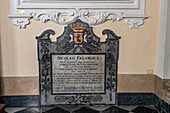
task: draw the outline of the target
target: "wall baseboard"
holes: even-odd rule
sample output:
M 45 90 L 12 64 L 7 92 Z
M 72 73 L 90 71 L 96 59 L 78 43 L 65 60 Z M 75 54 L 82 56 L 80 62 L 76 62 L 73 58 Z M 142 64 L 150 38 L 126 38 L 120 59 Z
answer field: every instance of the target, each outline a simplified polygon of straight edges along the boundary
M 117 97 L 118 95 L 117 105 L 123 105 L 127 106 L 132 105 L 138 106 L 136 105 L 152 105 L 161 113 L 170 113 L 170 105 L 153 93 L 118 93 Z M 0 97 L 1 103 L 7 104 L 7 107 L 34 107 L 41 106 L 40 103 L 40 96 L 38 95 L 24 95 L 22 96 L 4 96 Z
M 154 101 L 153 103 L 154 94 L 152 93 L 118 93 L 118 97 L 117 100 L 118 98 L 117 104 L 120 105 L 153 105 Z
M 156 109 L 161 113 L 170 113 L 170 104 L 169 104 L 163 100 L 158 97 L 158 96 L 154 94 L 154 102 L 153 100 L 154 103 L 153 104 Z
M 0 99 L 1 97 L 0 102 L 6 104 L 8 108 L 9 107 L 31 107 L 40 106 L 40 96 L 38 95 L 21 95 L 23 96 L 17 95 L 19 96 L 4 96 L 0 97 Z
M 118 93 L 118 101 L 117 105 L 127 105 L 125 106 L 132 105 L 152 105 L 161 113 L 170 113 L 170 105 L 166 102 L 158 97 L 156 94 L 152 93 Z

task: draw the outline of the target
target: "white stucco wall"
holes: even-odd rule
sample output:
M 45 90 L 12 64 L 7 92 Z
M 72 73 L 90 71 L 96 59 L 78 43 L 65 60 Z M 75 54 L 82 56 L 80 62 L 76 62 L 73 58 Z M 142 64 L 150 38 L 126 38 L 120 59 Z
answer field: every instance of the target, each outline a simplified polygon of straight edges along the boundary
M 168 1 L 168 12 L 167 10 L 168 14 L 167 17 L 166 32 L 165 47 L 165 62 L 164 60 L 165 63 L 164 68 L 165 74 L 164 72 L 164 77 L 162 78 L 169 79 L 170 79 L 170 1 Z
M 160 3 L 160 7 L 159 24 L 159 30 L 157 44 L 157 52 L 156 61 L 155 70 L 155 74 L 164 79 L 170 79 L 170 12 L 169 14 L 170 10 L 170 2 L 167 0 L 161 0 Z

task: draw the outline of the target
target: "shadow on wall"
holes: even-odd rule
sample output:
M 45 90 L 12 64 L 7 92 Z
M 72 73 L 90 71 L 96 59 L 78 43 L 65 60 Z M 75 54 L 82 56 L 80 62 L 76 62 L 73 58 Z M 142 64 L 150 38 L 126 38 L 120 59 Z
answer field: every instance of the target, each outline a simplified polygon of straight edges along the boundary
M 1 48 L 1 35 L 0 38 L 0 98 L 2 94 L 2 61 Z M 1 99 L 0 101 L 1 103 Z
M 0 39 L 0 98 L 2 94 L 2 61 L 1 48 L 1 36 Z M 1 101 L 1 100 L 0 99 L 0 101 Z

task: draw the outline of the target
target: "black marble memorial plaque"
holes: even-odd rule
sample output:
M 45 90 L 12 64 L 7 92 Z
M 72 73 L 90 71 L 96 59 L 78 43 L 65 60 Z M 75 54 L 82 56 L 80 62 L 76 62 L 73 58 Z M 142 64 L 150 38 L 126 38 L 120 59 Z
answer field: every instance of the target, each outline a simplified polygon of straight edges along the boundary
M 116 104 L 117 80 L 117 68 L 119 49 L 119 41 L 120 37 L 119 37 L 110 30 L 103 30 L 103 35 L 107 34 L 107 38 L 105 42 L 100 42 L 100 38 L 96 36 L 93 32 L 92 27 L 78 19 L 74 22 L 67 25 L 63 34 L 57 38 L 56 42 L 51 42 L 50 36 L 55 34 L 53 30 L 47 30 L 43 32 L 40 36 L 36 37 L 38 46 L 39 73 L 40 81 L 40 87 L 41 103 L 42 105 L 69 104 Z

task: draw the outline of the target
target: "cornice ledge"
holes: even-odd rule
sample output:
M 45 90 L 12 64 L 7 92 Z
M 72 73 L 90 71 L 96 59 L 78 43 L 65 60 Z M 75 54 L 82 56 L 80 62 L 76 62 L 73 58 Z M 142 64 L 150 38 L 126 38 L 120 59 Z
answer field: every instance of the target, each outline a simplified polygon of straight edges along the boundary
M 31 15 L 24 15 L 20 14 L 17 14 L 13 15 L 9 15 L 9 18 L 12 18 L 12 23 L 20 29 L 22 29 L 26 28 L 27 25 L 31 23 L 30 22 Z
M 74 21 L 77 19 L 79 19 L 84 22 L 88 23 L 90 25 L 96 25 L 101 24 L 108 20 L 115 21 L 119 21 L 125 18 L 127 24 L 131 26 L 129 27 L 132 29 L 138 29 L 140 25 L 141 25 L 144 23 L 144 19 L 147 18 L 145 15 L 136 15 L 138 14 L 130 15 L 124 14 L 124 12 L 115 12 L 109 11 L 93 10 L 95 11 L 84 9 L 71 9 L 73 10 L 69 10 L 61 11 L 63 10 L 51 11 L 37 11 L 31 12 L 28 14 L 21 14 L 9 15 L 10 18 L 12 18 L 12 21 L 14 25 L 21 29 L 27 28 L 25 27 L 28 25 L 29 25 L 31 17 L 38 21 L 42 21 L 44 23 L 48 21 L 52 21 L 58 24 L 60 24 L 64 25 Z

